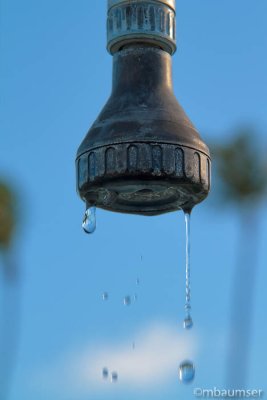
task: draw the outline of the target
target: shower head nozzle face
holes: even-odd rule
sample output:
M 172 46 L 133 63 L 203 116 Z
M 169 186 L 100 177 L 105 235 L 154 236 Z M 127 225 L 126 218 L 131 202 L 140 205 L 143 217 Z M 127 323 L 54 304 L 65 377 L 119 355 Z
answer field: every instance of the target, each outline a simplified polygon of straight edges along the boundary
M 122 144 L 115 144 L 90 151 L 79 158 L 78 163 L 78 189 L 82 197 L 89 206 L 95 204 L 99 207 L 112 211 L 146 215 L 156 215 L 180 209 L 191 209 L 206 197 L 209 191 L 210 179 L 210 164 L 209 157 L 204 153 L 180 146 L 166 144 L 144 143 L 126 143 Z

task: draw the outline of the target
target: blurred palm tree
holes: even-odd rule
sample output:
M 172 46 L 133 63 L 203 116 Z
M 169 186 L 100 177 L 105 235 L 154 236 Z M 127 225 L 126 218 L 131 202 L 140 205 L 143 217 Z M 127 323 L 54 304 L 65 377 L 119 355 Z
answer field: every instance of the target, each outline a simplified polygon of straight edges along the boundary
M 15 227 L 15 197 L 13 193 L 7 184 L 0 182 L 0 250 L 2 254 L 4 263 L 3 261 L 4 273 L 6 278 L 11 278 L 15 276 L 14 264 L 9 262 L 12 244 L 12 240 L 14 235 Z
M 246 387 L 249 369 L 249 353 L 253 312 L 253 302 L 255 291 L 255 281 L 257 273 L 258 263 L 260 233 L 261 213 L 267 190 L 267 172 L 266 155 L 264 155 L 255 135 L 250 129 L 240 129 L 229 142 L 221 145 L 214 146 L 213 153 L 215 161 L 215 170 L 219 180 L 219 192 L 221 201 L 226 205 L 232 205 L 238 213 L 240 230 L 238 247 L 237 252 L 238 258 L 234 274 L 231 300 L 229 350 L 227 362 L 227 387 L 235 389 L 241 389 Z
M 18 274 L 17 266 L 15 262 L 13 241 L 16 225 L 16 207 L 14 194 L 7 184 L 0 182 L 0 255 L 1 289 L 2 289 L 1 298 L 0 341 L 0 400 L 6 400 L 10 386 L 10 382 L 15 363 L 15 359 L 17 351 L 19 328 L 19 297 Z

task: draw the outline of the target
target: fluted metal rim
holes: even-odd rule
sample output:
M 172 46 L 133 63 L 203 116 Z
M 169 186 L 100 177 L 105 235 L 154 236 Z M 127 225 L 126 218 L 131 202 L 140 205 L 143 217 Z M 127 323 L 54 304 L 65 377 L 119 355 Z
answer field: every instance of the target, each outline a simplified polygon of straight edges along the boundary
M 112 55 L 125 45 L 137 42 L 143 42 L 154 45 L 157 45 L 172 55 L 176 50 L 175 14 L 175 10 L 166 4 L 171 2 L 173 5 L 175 0 L 108 0 L 114 5 L 108 10 L 107 27 L 107 49 Z
M 115 6 L 125 3 L 127 4 L 136 3 L 141 3 L 145 1 L 146 0 L 108 0 L 108 9 L 110 9 Z M 175 6 L 176 0 L 153 0 L 153 2 L 158 3 L 160 3 L 170 7 L 171 8 L 175 11 L 176 7 Z
M 108 42 L 107 47 L 108 52 L 112 55 L 119 50 L 122 45 L 127 45 L 140 42 L 151 44 L 158 44 L 170 54 L 173 55 L 176 50 L 176 45 L 175 41 L 171 42 L 169 38 L 160 37 L 160 36 L 155 37 L 154 35 L 148 33 L 140 32 L 142 33 L 135 32 L 130 34 L 126 34 L 120 37 L 120 41 L 116 38 Z

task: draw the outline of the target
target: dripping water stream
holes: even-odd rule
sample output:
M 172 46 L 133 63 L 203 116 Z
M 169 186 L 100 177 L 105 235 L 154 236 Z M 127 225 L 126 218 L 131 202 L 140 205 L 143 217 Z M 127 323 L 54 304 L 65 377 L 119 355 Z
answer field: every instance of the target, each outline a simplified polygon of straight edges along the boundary
M 184 329 L 188 330 L 193 327 L 193 321 L 191 315 L 191 228 L 191 210 L 184 210 L 185 220 L 186 245 L 186 255 L 185 278 L 185 315 L 184 319 L 183 324 Z M 179 370 L 179 380 L 184 383 L 190 383 L 194 380 L 195 374 L 195 368 L 193 362 L 188 360 L 184 360 L 184 361 L 180 363 Z
M 185 214 L 186 237 L 186 261 L 185 276 L 186 282 L 185 280 L 186 285 L 185 290 L 185 308 L 184 329 L 188 329 L 192 328 L 193 324 L 193 321 L 191 315 L 191 236 L 191 232 L 190 228 L 191 220 L 191 210 L 190 212 L 186 211 Z

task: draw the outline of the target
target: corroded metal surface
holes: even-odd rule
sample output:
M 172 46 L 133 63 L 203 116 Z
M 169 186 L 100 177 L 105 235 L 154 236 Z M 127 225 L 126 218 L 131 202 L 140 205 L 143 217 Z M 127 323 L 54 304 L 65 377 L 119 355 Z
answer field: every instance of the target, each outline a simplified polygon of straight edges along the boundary
M 128 44 L 113 55 L 113 85 L 111 95 L 100 114 L 89 131 L 78 149 L 76 162 L 77 178 L 77 190 L 80 196 L 87 204 L 113 211 L 147 215 L 155 215 L 180 209 L 189 209 L 206 198 L 210 189 L 210 157 L 208 148 L 178 102 L 173 94 L 171 56 L 169 52 L 157 45 L 138 41 Z M 116 6 L 135 2 L 131 0 L 126 2 L 116 2 L 111 9 L 115 10 Z M 138 5 L 150 2 L 138 0 Z M 156 1 L 152 3 L 168 3 Z
M 114 211 L 152 215 L 175 210 L 181 208 L 191 208 L 207 195 L 210 185 L 210 161 L 206 154 L 194 150 L 194 149 L 161 143 L 135 143 L 129 143 L 117 144 L 95 148 L 85 153 L 77 161 L 77 188 L 82 197 L 89 203 L 97 203 L 99 207 Z

